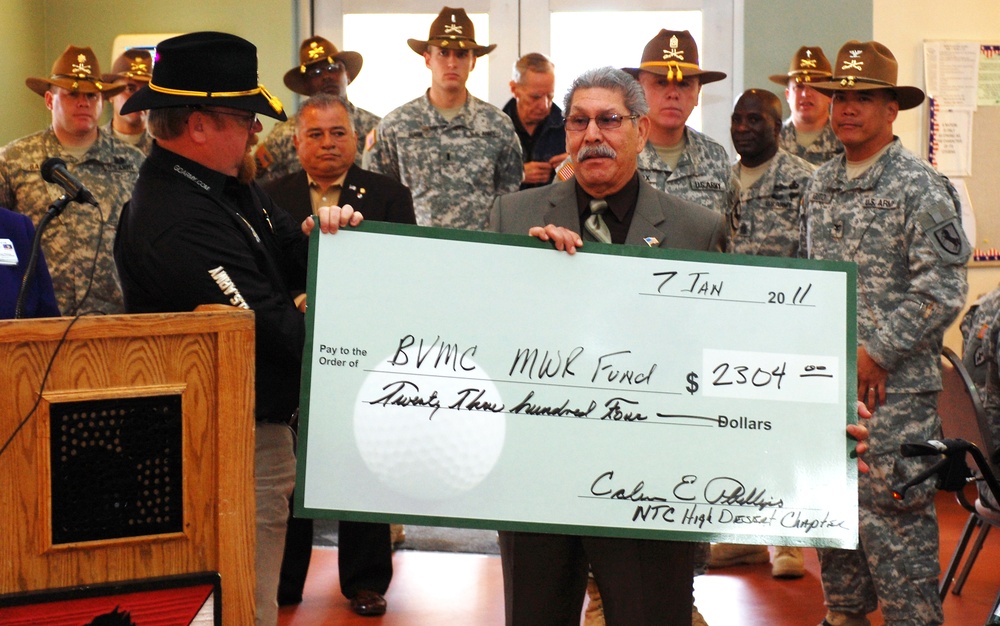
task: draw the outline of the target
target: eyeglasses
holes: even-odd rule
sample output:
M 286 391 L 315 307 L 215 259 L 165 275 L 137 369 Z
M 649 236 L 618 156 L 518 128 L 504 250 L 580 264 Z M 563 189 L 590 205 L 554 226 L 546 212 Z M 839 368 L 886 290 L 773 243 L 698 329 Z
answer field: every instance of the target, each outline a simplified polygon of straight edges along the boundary
M 307 74 L 311 76 L 319 76 L 325 72 L 328 73 L 339 73 L 344 70 L 344 66 L 339 63 L 327 64 L 329 65 L 315 67 L 308 70 Z
M 628 115 L 612 114 L 601 114 L 594 117 L 574 116 L 564 118 L 565 130 L 573 132 L 585 131 L 589 126 L 591 120 L 594 120 L 598 128 L 602 130 L 611 130 L 620 128 L 626 119 L 634 120 L 641 116 L 634 114 Z
M 258 124 L 258 119 L 256 114 L 250 113 L 249 116 L 245 113 L 239 113 L 214 109 L 200 108 L 203 112 L 214 114 L 231 116 L 241 120 L 246 126 L 248 130 L 252 132 L 253 128 Z

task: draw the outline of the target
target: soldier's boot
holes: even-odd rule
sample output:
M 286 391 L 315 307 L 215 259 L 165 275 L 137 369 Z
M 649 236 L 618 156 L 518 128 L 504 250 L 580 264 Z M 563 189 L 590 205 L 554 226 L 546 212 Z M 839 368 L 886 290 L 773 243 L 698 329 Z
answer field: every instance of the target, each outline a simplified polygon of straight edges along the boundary
M 834 611 L 828 611 L 826 616 L 819 626 L 870 626 L 870 622 L 867 618 L 864 613 L 845 613 Z
M 707 622 L 699 611 L 697 607 L 693 605 L 692 608 L 692 626 L 708 626 Z
M 588 601 L 585 612 L 583 626 L 605 626 L 605 620 L 603 610 L 603 605 L 599 589 L 593 576 L 588 577 L 587 592 Z
M 798 547 L 779 546 L 775 546 L 771 562 L 772 564 L 772 577 L 777 578 L 786 579 L 799 578 L 803 577 L 805 572 L 804 567 L 804 558 L 802 549 Z
M 394 550 L 400 545 L 405 542 L 405 527 L 401 524 L 390 524 L 391 545 Z
M 770 555 L 767 546 L 759 545 L 752 545 L 717 543 L 711 545 L 708 565 L 709 569 L 715 569 L 738 565 L 764 563 L 770 561 Z

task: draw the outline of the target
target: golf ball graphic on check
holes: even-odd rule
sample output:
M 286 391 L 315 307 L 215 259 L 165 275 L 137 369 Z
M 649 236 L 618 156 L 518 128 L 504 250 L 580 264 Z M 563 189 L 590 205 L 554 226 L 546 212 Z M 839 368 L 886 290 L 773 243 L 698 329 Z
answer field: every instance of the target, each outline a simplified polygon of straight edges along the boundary
M 462 355 L 460 365 L 429 368 L 425 362 L 418 366 L 415 358 L 401 364 L 396 357 L 383 360 L 377 370 L 369 372 L 362 383 L 355 401 L 354 432 L 357 448 L 365 464 L 386 487 L 403 495 L 421 500 L 441 500 L 451 498 L 474 489 L 492 471 L 500 456 L 505 439 L 506 420 L 500 393 L 488 375 L 466 355 Z

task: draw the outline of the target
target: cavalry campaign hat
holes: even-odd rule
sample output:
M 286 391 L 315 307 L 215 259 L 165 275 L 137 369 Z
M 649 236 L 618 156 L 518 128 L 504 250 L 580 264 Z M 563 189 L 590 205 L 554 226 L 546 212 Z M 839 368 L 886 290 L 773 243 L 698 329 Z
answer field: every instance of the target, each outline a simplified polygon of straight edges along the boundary
M 234 35 L 217 32 L 196 32 L 166 39 L 157 45 L 151 79 L 122 106 L 121 113 L 125 114 L 145 109 L 209 105 L 222 106 L 254 112 L 284 121 L 287 117 L 280 101 L 258 82 L 257 48 L 251 42 Z
M 53 65 L 51 73 L 48 78 L 31 77 L 26 79 L 25 83 L 31 90 L 40 95 L 44 95 L 51 86 L 57 86 L 72 91 L 88 93 L 102 93 L 104 97 L 110 97 L 124 90 L 125 84 L 114 84 L 110 81 L 106 81 L 101 75 L 98 61 L 91 48 L 87 47 L 78 47 L 69 45 Z
M 435 20 L 432 22 L 427 40 L 408 39 L 407 43 L 412 50 L 421 55 L 426 51 L 427 46 L 431 45 L 447 49 L 471 50 L 476 57 L 487 54 L 496 48 L 496 44 L 483 46 L 476 43 L 473 24 L 463 8 L 454 8 L 444 7 Z
M 802 46 L 796 53 L 792 59 L 787 74 L 770 75 L 769 80 L 787 87 L 789 79 L 793 79 L 798 83 L 809 83 L 828 80 L 832 74 L 831 65 L 821 48 L 816 46 Z
M 115 60 L 110 73 L 103 75 L 103 81 L 110 82 L 129 79 L 141 82 L 147 82 L 151 79 L 152 65 L 152 55 L 148 50 L 140 48 L 134 48 L 125 51 Z
M 830 95 L 838 91 L 854 91 L 884 89 L 892 90 L 896 95 L 900 110 L 910 109 L 918 106 L 924 101 L 924 92 L 917 87 L 897 85 L 898 71 L 898 64 L 891 51 L 883 44 L 873 41 L 863 43 L 853 40 L 844 44 L 839 51 L 831 79 L 811 85 L 819 92 Z
M 727 75 L 723 72 L 702 70 L 699 66 L 699 61 L 697 44 L 689 31 L 674 31 L 662 29 L 644 48 L 639 68 L 622 68 L 637 79 L 640 70 L 667 76 L 668 80 L 680 81 L 687 77 L 697 77 L 702 84 L 724 80 Z
M 363 63 L 363 56 L 357 52 L 349 51 L 339 51 L 335 45 L 323 37 L 314 36 L 304 40 L 300 46 L 300 64 L 284 74 L 284 83 L 290 90 L 301 95 L 309 95 L 307 80 L 307 73 L 311 66 L 318 64 L 332 64 L 337 60 L 344 64 L 349 84 L 354 80 L 360 71 Z

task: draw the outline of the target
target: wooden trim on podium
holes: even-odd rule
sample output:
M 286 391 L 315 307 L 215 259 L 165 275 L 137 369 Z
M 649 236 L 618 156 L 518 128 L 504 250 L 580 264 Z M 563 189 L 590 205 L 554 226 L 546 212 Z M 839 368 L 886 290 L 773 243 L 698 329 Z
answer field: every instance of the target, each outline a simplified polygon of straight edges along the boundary
M 0 594 L 16 593 L 211 571 L 221 573 L 224 624 L 252 624 L 254 619 L 254 569 L 255 515 L 253 477 L 254 455 L 254 320 L 252 312 L 225 307 L 207 312 L 104 316 L 0 321 L 0 425 L 0 446 L 9 439 L 37 401 L 37 408 L 0 458 L 0 554 L 13 555 L 12 566 L 0 568 Z M 183 515 L 182 532 L 53 545 L 50 443 L 50 406 L 61 402 L 151 397 L 161 395 L 181 396 Z M 39 399 L 39 390 L 51 360 L 51 369 Z

